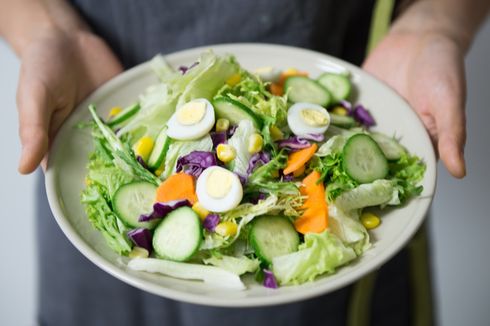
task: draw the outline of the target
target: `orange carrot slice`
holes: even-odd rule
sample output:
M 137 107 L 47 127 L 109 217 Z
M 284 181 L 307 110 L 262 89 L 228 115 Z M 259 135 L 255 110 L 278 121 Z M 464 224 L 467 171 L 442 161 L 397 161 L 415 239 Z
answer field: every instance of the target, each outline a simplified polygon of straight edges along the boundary
M 284 90 L 283 86 L 277 83 L 271 83 L 269 87 L 270 87 L 270 91 L 273 95 L 278 96 L 282 96 L 284 94 Z
M 284 175 L 292 173 L 301 168 L 312 158 L 318 147 L 315 143 L 310 146 L 306 148 L 297 151 L 290 154 L 288 158 L 287 164 L 283 171 Z
M 302 76 L 307 77 L 309 73 L 301 71 L 293 68 L 291 68 L 283 71 L 280 75 L 278 82 L 278 84 L 282 86 L 285 82 L 287 78 L 294 76 Z
M 316 171 L 312 171 L 303 181 L 300 190 L 301 194 L 307 197 L 301 208 L 304 209 L 303 213 L 294 223 L 295 228 L 298 232 L 303 234 L 310 233 L 322 233 L 328 226 L 328 206 L 325 197 L 325 190 L 322 182 L 316 182 L 321 178 L 320 173 Z
M 174 200 L 187 199 L 193 204 L 197 201 L 197 197 L 195 192 L 195 188 L 194 177 L 182 172 L 177 174 L 172 175 L 168 178 L 162 183 L 160 185 L 157 190 L 156 199 L 157 202 L 166 202 Z

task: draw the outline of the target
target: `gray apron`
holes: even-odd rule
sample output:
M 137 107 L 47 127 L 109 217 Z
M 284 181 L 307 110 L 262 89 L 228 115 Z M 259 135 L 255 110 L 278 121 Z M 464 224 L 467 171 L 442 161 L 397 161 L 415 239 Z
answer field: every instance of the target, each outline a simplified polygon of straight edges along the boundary
M 127 285 L 101 270 L 80 254 L 68 241 L 57 226 L 47 203 L 42 177 L 39 176 L 37 210 L 39 253 L 39 297 L 38 320 L 41 325 L 81 325 L 85 326 L 108 325 L 126 326 L 133 325 L 211 325 L 252 325 L 256 326 L 319 325 L 333 326 L 359 323 L 377 325 L 408 325 L 411 321 L 411 298 L 409 266 L 409 253 L 404 250 L 379 270 L 375 277 L 369 277 L 371 286 L 362 287 L 362 282 L 310 300 L 271 307 L 247 308 L 216 308 L 183 303 L 155 296 Z M 157 53 L 167 53 L 196 46 L 230 42 L 263 42 L 285 44 L 309 48 L 343 58 L 359 65 L 364 56 L 372 11 L 373 1 L 348 0 L 342 1 L 311 0 L 307 1 L 295 0 L 180 0 L 74 0 L 73 4 L 97 34 L 106 40 L 127 68 L 149 59 Z M 363 297 L 370 300 L 358 301 Z

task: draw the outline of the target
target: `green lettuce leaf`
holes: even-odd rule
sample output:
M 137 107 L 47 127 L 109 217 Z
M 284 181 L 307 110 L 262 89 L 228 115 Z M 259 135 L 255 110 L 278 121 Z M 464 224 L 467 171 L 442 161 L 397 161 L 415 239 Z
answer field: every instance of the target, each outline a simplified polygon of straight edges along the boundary
M 202 261 L 206 264 L 216 266 L 233 273 L 237 275 L 241 275 L 250 272 L 254 272 L 260 267 L 260 262 L 257 258 L 253 259 L 243 256 L 237 257 L 225 255 L 216 254 Z
M 216 93 L 226 82 L 232 75 L 238 72 L 239 67 L 233 57 L 228 56 L 218 57 L 212 51 L 208 51 L 201 54 L 197 64 L 182 75 L 180 72 L 172 71 L 165 65 L 163 58 L 159 58 L 154 61 L 153 65 L 161 82 L 156 85 L 150 86 L 140 98 L 140 102 L 141 108 L 137 115 L 124 127 L 118 132 L 118 136 L 128 133 L 132 135 L 131 139 L 137 139 L 144 135 L 155 138 L 160 130 L 164 126 L 175 111 L 175 109 L 193 99 L 200 98 L 212 99 Z
M 361 209 L 366 207 L 375 206 L 395 205 L 399 204 L 397 188 L 394 186 L 392 181 L 384 179 L 380 179 L 368 184 L 362 184 L 348 191 L 344 192 L 335 199 L 334 203 L 345 212 L 348 212 L 352 210 Z
M 159 183 L 158 178 L 146 169 L 137 161 L 128 145 L 122 142 L 114 133 L 111 128 L 104 124 L 98 116 L 94 105 L 90 105 L 89 110 L 97 127 L 105 142 L 106 155 L 110 155 L 115 166 L 135 178 L 158 185 Z
M 262 82 L 260 79 L 244 70 L 240 70 L 240 74 L 241 78 L 240 82 L 233 86 L 226 85 L 219 91 L 217 96 L 225 96 L 240 102 L 251 109 L 255 113 L 264 120 L 276 125 L 281 126 L 285 125 L 287 117 L 287 112 L 288 106 L 286 97 L 274 96 L 266 89 L 267 83 Z
M 307 233 L 305 236 L 305 242 L 299 246 L 299 250 L 293 253 L 273 258 L 272 265 L 272 270 L 277 280 L 281 285 L 292 284 L 300 284 L 314 280 L 317 276 L 328 273 L 329 274 L 334 272 L 336 268 L 349 262 L 356 258 L 356 253 L 352 248 L 345 246 L 339 238 L 327 230 L 321 233 Z
M 236 155 L 235 159 L 231 163 L 231 170 L 241 176 L 247 176 L 247 171 L 250 159 L 252 155 L 248 150 L 248 145 L 250 136 L 256 132 L 256 130 L 252 122 L 248 120 L 241 120 L 233 135 L 228 141 L 228 145 L 232 146 L 236 150 Z
M 153 71 L 161 81 L 165 80 L 170 75 L 175 72 L 172 67 L 168 64 L 164 57 L 160 54 L 157 55 L 151 59 L 150 64 L 151 68 Z
M 245 193 L 262 192 L 272 193 L 278 195 L 278 194 L 299 195 L 299 190 L 297 185 L 293 182 L 285 182 L 277 178 L 278 171 L 285 167 L 288 158 L 285 150 L 283 150 L 278 153 L 267 163 L 255 169 L 250 175 L 247 180 L 247 184 L 245 186 Z
M 347 140 L 347 137 L 340 135 L 335 135 L 327 140 L 327 141 L 320 146 L 315 154 L 316 156 L 320 157 L 324 157 L 330 155 L 334 155 L 341 152 Z
M 417 184 L 423 179 L 423 177 L 426 170 L 426 165 L 421 159 L 416 156 L 412 156 L 406 153 L 397 161 L 389 164 L 389 173 L 388 177 L 393 181 L 397 190 L 399 199 L 402 204 L 409 199 L 418 195 L 423 191 L 423 186 Z
M 342 240 L 344 244 L 353 248 L 357 255 L 361 255 L 365 250 L 369 249 L 371 245 L 370 240 L 369 233 L 359 220 L 359 210 L 351 210 L 348 215 L 333 203 L 328 204 L 329 227 L 330 231 Z
M 111 209 L 110 203 L 107 197 L 106 192 L 102 186 L 96 183 L 92 183 L 83 190 L 81 197 L 81 201 L 85 208 L 88 219 L 95 228 L 100 231 L 110 248 L 119 254 L 126 255 L 131 251 L 132 246 L 126 234 L 129 229 L 124 225 Z

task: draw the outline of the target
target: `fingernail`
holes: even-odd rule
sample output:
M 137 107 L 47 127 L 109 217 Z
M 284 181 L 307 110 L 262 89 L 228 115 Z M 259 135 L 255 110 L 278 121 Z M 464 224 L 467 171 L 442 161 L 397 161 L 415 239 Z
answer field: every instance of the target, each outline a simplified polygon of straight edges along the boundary
M 25 149 L 26 148 L 22 147 L 21 153 L 18 166 L 18 170 L 20 173 L 24 173 L 24 168 L 25 162 L 24 164 L 25 158 Z

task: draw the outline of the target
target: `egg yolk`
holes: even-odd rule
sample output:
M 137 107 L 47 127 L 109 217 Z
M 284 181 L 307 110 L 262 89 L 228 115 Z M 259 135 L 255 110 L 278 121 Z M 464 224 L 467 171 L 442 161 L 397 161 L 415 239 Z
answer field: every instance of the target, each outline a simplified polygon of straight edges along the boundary
M 305 122 L 306 123 L 311 126 L 324 126 L 328 124 L 328 117 L 323 113 L 317 110 L 313 109 L 304 109 L 302 110 L 301 111 L 301 116 L 302 118 Z
M 206 103 L 202 102 L 189 102 L 181 107 L 177 112 L 177 120 L 180 124 L 185 125 L 192 125 L 197 123 L 202 120 L 205 114 L 206 107 Z
M 206 190 L 209 195 L 214 198 L 222 198 L 226 196 L 229 192 L 231 188 L 233 180 L 232 177 L 231 172 L 225 171 L 221 169 L 216 169 L 209 174 L 206 181 Z

